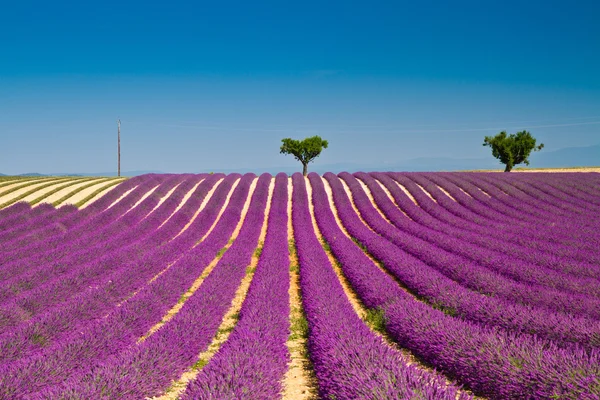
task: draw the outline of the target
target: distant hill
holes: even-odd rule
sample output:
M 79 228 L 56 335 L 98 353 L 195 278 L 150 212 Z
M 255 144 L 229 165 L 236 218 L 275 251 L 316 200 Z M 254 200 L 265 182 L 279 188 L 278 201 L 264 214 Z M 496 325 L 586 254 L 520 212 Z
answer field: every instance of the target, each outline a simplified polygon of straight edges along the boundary
M 538 153 L 534 153 L 530 158 L 531 163 L 531 167 L 537 167 L 541 168 L 556 167 L 593 166 L 600 166 L 600 145 L 593 146 L 565 148 L 550 152 L 544 152 L 543 150 Z
M 491 155 L 485 158 L 462 158 L 440 157 L 422 157 L 404 160 L 389 164 L 375 164 L 371 165 L 352 163 L 331 164 L 309 167 L 309 171 L 313 171 L 321 173 L 328 171 L 334 172 L 349 171 L 444 171 L 490 169 L 503 169 L 503 165 Z M 600 145 L 565 148 L 552 151 L 546 151 L 534 152 L 530 157 L 530 168 L 553 168 L 587 166 L 600 166 Z M 521 163 L 518 167 L 526 166 Z

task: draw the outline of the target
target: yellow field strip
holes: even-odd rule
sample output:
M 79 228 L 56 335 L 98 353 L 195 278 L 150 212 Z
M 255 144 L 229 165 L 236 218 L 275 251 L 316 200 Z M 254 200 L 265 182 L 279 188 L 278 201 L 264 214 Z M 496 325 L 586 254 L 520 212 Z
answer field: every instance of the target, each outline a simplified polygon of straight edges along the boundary
M 64 189 L 68 189 L 76 185 L 83 184 L 88 182 L 92 180 L 97 180 L 97 178 L 74 178 L 66 183 L 66 184 L 51 186 L 33 193 L 22 200 L 30 203 L 32 206 L 38 204 L 52 195 Z

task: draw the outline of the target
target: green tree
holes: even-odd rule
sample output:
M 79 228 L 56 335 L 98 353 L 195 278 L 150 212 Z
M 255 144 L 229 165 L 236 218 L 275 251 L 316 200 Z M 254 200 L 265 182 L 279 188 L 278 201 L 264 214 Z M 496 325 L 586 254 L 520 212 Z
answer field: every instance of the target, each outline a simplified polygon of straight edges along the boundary
M 528 131 L 524 130 L 513 134 L 507 135 L 506 131 L 501 132 L 495 136 L 486 136 L 484 140 L 483 146 L 489 146 L 492 150 L 492 155 L 505 165 L 505 172 L 510 172 L 514 166 L 523 163 L 529 165 L 528 157 L 532 151 L 539 151 L 544 147 L 543 143 L 536 147 L 536 140 Z
M 328 147 L 328 141 L 323 139 L 319 136 L 307 137 L 302 141 L 289 138 L 282 139 L 283 144 L 280 149 L 280 154 L 292 154 L 296 159 L 302 163 L 303 167 L 303 175 L 306 176 L 308 163 L 312 162 L 317 157 L 318 157 L 323 149 Z

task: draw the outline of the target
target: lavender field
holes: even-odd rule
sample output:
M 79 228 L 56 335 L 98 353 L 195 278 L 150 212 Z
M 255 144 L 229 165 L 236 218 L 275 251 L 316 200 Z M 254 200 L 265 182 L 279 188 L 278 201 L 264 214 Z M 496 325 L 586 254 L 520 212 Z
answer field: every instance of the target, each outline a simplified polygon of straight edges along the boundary
M 0 399 L 310 399 L 600 399 L 600 173 L 516 173 L 466 172 L 406 173 L 376 172 L 300 175 L 147 174 L 121 181 L 37 181 L 44 194 L 35 194 L 29 183 L 1 181 L 0 185 L 22 190 L 0 210 Z M 62 204 L 73 184 L 92 201 L 83 208 Z

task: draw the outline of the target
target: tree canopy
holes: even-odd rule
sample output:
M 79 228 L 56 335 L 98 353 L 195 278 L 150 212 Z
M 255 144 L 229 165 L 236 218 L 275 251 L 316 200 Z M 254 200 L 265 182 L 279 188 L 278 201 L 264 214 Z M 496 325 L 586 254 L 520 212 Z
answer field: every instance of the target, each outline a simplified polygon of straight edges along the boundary
M 486 136 L 484 140 L 483 146 L 489 146 L 492 150 L 492 155 L 505 165 L 505 172 L 510 172 L 514 166 L 523 163 L 529 166 L 529 160 L 528 158 L 532 151 L 538 151 L 545 147 L 543 143 L 536 147 L 536 140 L 528 131 L 524 130 L 513 134 L 508 135 L 505 130 L 494 136 Z
M 280 154 L 292 154 L 296 159 L 302 163 L 303 167 L 303 175 L 306 176 L 308 163 L 312 162 L 315 158 L 319 156 L 323 149 L 328 147 L 328 141 L 323 139 L 319 136 L 312 136 L 314 137 L 309 137 L 302 140 L 298 140 L 287 138 L 282 139 L 282 145 L 280 149 Z

